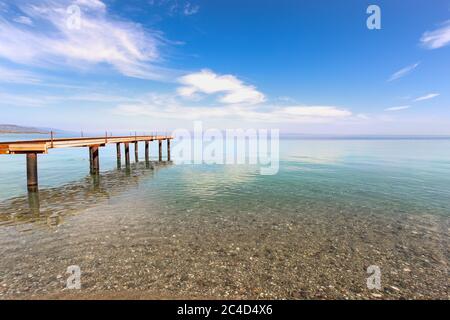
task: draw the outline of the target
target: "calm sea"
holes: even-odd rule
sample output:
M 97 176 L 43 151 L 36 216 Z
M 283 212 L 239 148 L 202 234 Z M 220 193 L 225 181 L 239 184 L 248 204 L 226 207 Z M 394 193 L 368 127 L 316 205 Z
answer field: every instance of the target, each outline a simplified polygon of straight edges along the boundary
M 4 215 L 0 228 L 1 268 L 10 272 L 2 277 L 5 284 L 4 295 L 56 293 L 62 285 L 55 277 L 64 271 L 65 265 L 78 264 L 89 270 L 88 292 L 98 293 L 134 290 L 165 296 L 321 298 L 351 298 L 380 297 L 365 289 L 366 266 L 380 264 L 386 269 L 383 297 L 446 298 L 448 286 L 448 249 L 450 206 L 450 140 L 366 139 L 285 139 L 280 142 L 280 169 L 278 175 L 261 176 L 257 167 L 246 165 L 187 165 L 134 163 L 130 171 L 118 170 L 114 145 L 100 150 L 101 175 L 98 180 L 89 176 L 88 149 L 56 149 L 39 156 L 40 199 L 30 199 L 26 195 L 25 156 L 0 156 L 0 214 Z M 24 136 L 2 135 L 1 140 L 16 140 Z M 31 265 L 37 261 L 43 266 L 33 273 Z M 157 152 L 154 142 L 150 152 L 153 159 Z M 63 253 L 63 245 L 70 247 L 70 253 Z M 37 248 L 32 258 L 28 248 Z M 129 273 L 123 265 L 132 265 Z M 109 273 L 109 278 L 97 270 Z M 27 277 L 32 273 L 34 282 Z
M 244 191 L 252 191 L 251 197 L 264 199 L 271 197 L 294 203 L 300 198 L 310 197 L 320 201 L 350 201 L 367 205 L 374 208 L 383 208 L 388 212 L 402 203 L 405 210 L 425 210 L 431 214 L 450 214 L 450 144 L 450 140 L 393 140 L 389 139 L 343 140 L 308 140 L 285 139 L 280 142 L 280 172 L 273 176 L 261 176 L 257 167 L 242 165 L 175 165 L 165 170 L 163 179 L 153 178 L 152 185 L 156 183 L 162 192 L 171 191 L 171 196 L 188 201 L 191 195 L 198 200 L 212 201 L 217 197 L 231 196 L 238 198 L 250 196 Z M 52 149 L 48 154 L 38 156 L 40 189 L 62 186 L 78 181 L 89 175 L 89 157 L 87 148 Z M 26 194 L 26 182 L 25 159 L 23 155 L 1 155 L 0 160 L 0 201 Z M 101 171 L 107 172 L 117 168 L 115 145 L 100 149 Z M 38 135 L 0 135 L 0 141 L 8 141 L 43 137 Z M 157 144 L 152 142 L 150 152 L 152 160 L 156 160 Z M 131 158 L 134 159 L 133 145 L 130 145 Z M 143 148 L 141 148 L 141 160 L 143 160 Z M 186 194 L 186 189 L 191 191 Z

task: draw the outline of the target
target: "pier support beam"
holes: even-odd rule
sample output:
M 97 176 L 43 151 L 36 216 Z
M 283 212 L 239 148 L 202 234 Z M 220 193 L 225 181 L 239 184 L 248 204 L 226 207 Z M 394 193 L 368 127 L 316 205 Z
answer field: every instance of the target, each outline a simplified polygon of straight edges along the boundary
M 120 143 L 116 143 L 117 159 L 119 162 L 121 159 L 121 145 Z
M 167 161 L 171 161 L 170 146 L 170 139 L 167 139 Z
M 27 175 L 27 188 L 29 192 L 36 192 L 38 189 L 38 181 L 37 160 L 37 154 L 35 153 L 29 153 L 26 155 Z
M 129 143 L 124 143 L 125 155 L 125 161 L 126 167 L 129 167 L 130 166 L 130 162 L 129 147 Z
M 145 141 L 145 161 L 148 162 L 149 162 L 149 141 Z
M 162 161 L 162 140 L 158 140 L 159 150 L 159 161 Z
M 133 144 L 135 144 L 135 162 L 138 162 L 139 161 L 138 156 L 138 143 L 137 141 Z
M 90 148 L 89 146 L 90 158 L 90 173 L 93 174 L 99 174 L 99 151 L 99 147 L 97 146 L 91 146 Z
M 121 169 L 121 145 L 120 143 L 116 143 L 117 159 L 117 168 L 120 169 Z

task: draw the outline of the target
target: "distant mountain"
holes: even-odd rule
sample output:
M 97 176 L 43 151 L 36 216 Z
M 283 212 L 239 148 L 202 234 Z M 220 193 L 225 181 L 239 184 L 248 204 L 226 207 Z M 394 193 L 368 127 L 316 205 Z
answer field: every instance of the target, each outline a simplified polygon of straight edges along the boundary
M 0 124 L 0 133 L 14 133 L 27 134 L 25 133 L 34 134 L 45 134 L 50 132 L 50 129 L 38 128 L 22 126 L 7 124 Z

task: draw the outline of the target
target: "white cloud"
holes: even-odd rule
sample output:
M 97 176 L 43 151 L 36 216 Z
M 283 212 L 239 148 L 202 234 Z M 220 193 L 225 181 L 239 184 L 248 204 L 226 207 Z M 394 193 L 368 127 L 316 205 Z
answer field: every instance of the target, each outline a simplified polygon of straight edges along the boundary
M 220 102 L 227 104 L 257 104 L 265 101 L 265 96 L 253 86 L 244 84 L 241 80 L 232 75 L 219 75 L 209 70 L 204 69 L 199 72 L 188 74 L 179 78 L 178 82 L 184 85 L 176 90 L 180 96 L 188 98 L 193 97 L 198 93 L 207 94 L 214 94 L 219 93 L 223 94 L 219 99 Z
M 199 6 L 197 5 L 192 5 L 191 3 L 187 2 L 184 7 L 183 14 L 186 15 L 193 15 L 199 12 Z
M 96 9 L 105 10 L 106 8 L 106 6 L 102 1 L 98 0 L 77 0 L 72 3 L 73 4 L 83 6 Z
M 303 123 L 327 123 L 348 118 L 352 116 L 351 112 L 345 109 L 333 106 L 298 106 L 298 105 L 278 107 L 269 105 L 256 107 L 231 104 L 223 106 L 186 106 L 180 103 L 175 97 L 168 96 L 150 95 L 147 100 L 140 103 L 127 103 L 121 104 L 113 111 L 117 114 L 129 116 L 146 116 L 161 119 L 171 119 L 188 120 L 205 119 L 227 120 L 225 119 L 253 122 L 257 122 L 276 123 L 280 122 Z
M 151 33 L 138 24 L 110 18 L 107 13 L 104 3 L 98 0 L 78 0 L 74 2 L 67 0 L 58 2 L 47 0 L 43 1 L 32 1 L 19 7 L 23 13 L 32 18 L 36 27 L 30 28 L 16 24 L 12 24 L 5 19 L 0 19 L 0 57 L 4 58 L 19 64 L 38 66 L 61 65 L 86 70 L 93 65 L 102 64 L 108 64 L 126 76 L 150 79 L 160 79 L 164 77 L 164 70 L 155 66 L 160 60 L 159 46 L 162 40 L 158 33 Z M 67 19 L 71 16 L 67 12 L 67 8 L 73 4 L 79 5 L 81 9 L 81 23 L 78 29 L 68 28 Z M 46 27 L 46 31 L 37 25 Z
M 62 101 L 66 100 L 79 101 L 87 102 L 104 103 L 127 103 L 132 102 L 134 103 L 143 101 L 141 99 L 137 98 L 122 96 L 109 93 L 104 93 L 91 92 L 87 93 L 61 97 Z
M 43 107 L 51 103 L 57 99 L 57 97 L 52 96 L 38 95 L 12 94 L 4 92 L 0 92 L 0 106 L 29 107 Z
M 91 83 L 84 86 L 77 85 L 68 83 L 63 83 L 68 79 L 64 79 L 57 77 L 53 77 L 41 75 L 31 71 L 13 68 L 0 65 L 0 83 L 16 83 L 39 86 L 55 87 L 59 88 L 72 89 L 82 89 L 91 88 Z
M 440 95 L 439 93 L 431 93 L 417 98 L 413 101 L 421 101 L 431 99 Z
M 36 84 L 41 83 L 41 79 L 36 75 L 35 74 L 28 71 L 16 69 L 9 68 L 1 66 L 0 67 L 0 82 L 13 83 L 32 84 Z
M 429 49 L 435 49 L 443 47 L 450 44 L 450 19 L 449 21 L 444 22 L 441 27 L 433 31 L 428 31 L 423 34 L 420 40 L 422 45 Z
M 407 109 L 408 109 L 411 107 L 408 105 L 404 106 L 401 106 L 386 108 L 385 111 L 397 111 Z
M 0 91 L 0 106 L 31 107 L 47 107 L 51 105 L 63 105 L 74 101 L 85 104 L 93 103 L 97 106 L 101 103 L 115 104 L 124 103 L 142 103 L 142 99 L 111 94 L 91 92 L 71 95 L 63 94 L 43 94 L 39 92 L 31 93 L 9 93 Z
M 25 16 L 20 16 L 12 20 L 18 23 L 24 24 L 25 25 L 32 26 L 33 24 L 33 22 L 29 17 Z
M 288 106 L 286 107 L 276 108 L 268 114 L 297 118 L 308 118 L 335 119 L 347 117 L 351 115 L 350 111 L 342 109 L 332 106 Z
M 388 80 L 388 82 L 393 81 L 405 76 L 413 71 L 420 63 L 418 62 L 414 64 L 401 69 L 393 74 L 392 74 Z
M 369 120 L 371 117 L 369 115 L 360 113 L 361 114 L 357 114 L 356 117 L 358 119 L 365 120 Z

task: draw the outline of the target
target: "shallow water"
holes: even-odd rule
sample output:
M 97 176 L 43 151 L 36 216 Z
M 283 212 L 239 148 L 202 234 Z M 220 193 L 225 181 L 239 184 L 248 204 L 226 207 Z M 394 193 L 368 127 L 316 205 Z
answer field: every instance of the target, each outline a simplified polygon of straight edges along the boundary
M 86 149 L 54 149 L 39 158 L 40 194 L 27 196 L 25 192 L 24 161 L 22 156 L 0 156 L 0 293 L 2 297 L 61 297 L 80 296 L 103 297 L 193 297 L 270 298 L 448 298 L 448 280 L 450 197 L 450 140 L 282 140 L 280 170 L 276 176 L 260 176 L 258 167 L 247 165 L 180 165 L 175 163 L 139 162 L 129 169 L 117 169 L 114 147 L 101 149 L 101 176 L 95 179 L 88 174 L 88 157 Z M 82 290 L 65 290 L 66 270 L 69 265 L 79 265 L 82 272 Z M 371 265 L 379 266 L 382 273 L 382 288 L 369 290 L 366 285 L 367 269 Z M 156 154 L 155 143 L 150 152 Z

